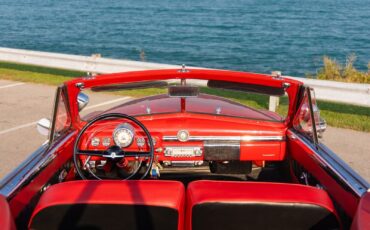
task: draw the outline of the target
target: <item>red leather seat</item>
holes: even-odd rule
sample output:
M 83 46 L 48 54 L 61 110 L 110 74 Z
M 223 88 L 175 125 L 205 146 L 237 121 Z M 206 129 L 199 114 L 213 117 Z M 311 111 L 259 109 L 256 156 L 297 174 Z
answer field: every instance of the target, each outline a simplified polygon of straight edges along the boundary
M 40 199 L 32 215 L 29 225 L 29 229 L 183 229 L 185 190 L 182 183 L 174 181 L 79 181 L 67 182 L 54 185 L 47 189 Z
M 217 230 L 220 229 L 235 230 L 244 229 L 340 229 L 339 220 L 331 200 L 327 193 L 323 190 L 313 187 L 294 184 L 289 184 L 254 182 L 236 182 L 214 181 L 196 181 L 189 184 L 187 191 L 186 224 L 186 229 L 190 230 L 207 229 Z

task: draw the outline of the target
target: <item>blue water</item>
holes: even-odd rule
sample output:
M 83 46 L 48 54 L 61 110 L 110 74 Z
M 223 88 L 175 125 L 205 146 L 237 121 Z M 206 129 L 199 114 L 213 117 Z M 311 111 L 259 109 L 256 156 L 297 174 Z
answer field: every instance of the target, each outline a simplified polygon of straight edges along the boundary
M 315 72 L 322 64 L 322 55 L 328 55 L 342 62 L 349 53 L 355 53 L 357 57 L 356 67 L 365 71 L 370 60 L 370 0 L 192 0 L 62 0 L 0 0 L 0 46 L 57 52 L 87 55 L 99 53 L 106 57 L 140 60 L 140 51 L 144 50 L 147 61 L 165 63 L 180 64 L 247 71 L 268 73 L 273 70 L 281 70 L 285 74 L 301 76 L 308 72 Z

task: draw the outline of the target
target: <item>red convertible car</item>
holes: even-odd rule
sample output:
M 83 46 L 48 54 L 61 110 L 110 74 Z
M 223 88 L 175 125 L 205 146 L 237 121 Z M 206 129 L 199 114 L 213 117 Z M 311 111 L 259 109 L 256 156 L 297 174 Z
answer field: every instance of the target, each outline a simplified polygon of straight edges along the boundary
M 325 122 L 320 117 L 313 90 L 297 80 L 282 77 L 251 73 L 215 70 L 185 69 L 177 70 L 152 70 L 83 77 L 74 79 L 59 86 L 56 93 L 54 111 L 51 121 L 43 119 L 37 124 L 40 131 L 49 134 L 48 141 L 0 182 L 0 229 L 187 229 L 233 230 L 244 229 L 370 229 L 370 203 L 369 184 L 317 139 L 325 129 Z M 119 105 L 102 111 L 84 108 L 88 102 L 88 94 L 94 91 L 108 91 L 113 94 L 130 96 Z

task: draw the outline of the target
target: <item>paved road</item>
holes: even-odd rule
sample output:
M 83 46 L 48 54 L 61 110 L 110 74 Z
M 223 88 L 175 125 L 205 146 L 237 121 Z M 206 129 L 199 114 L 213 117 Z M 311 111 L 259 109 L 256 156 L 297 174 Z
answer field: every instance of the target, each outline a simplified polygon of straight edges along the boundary
M 47 139 L 36 132 L 36 122 L 41 118 L 51 116 L 52 106 L 56 87 L 42 85 L 0 80 L 0 179 L 19 164 L 31 153 Z M 329 127 L 322 140 L 327 145 L 366 179 L 370 182 L 370 133 L 366 133 L 343 129 Z M 90 101 L 89 106 L 84 109 L 85 113 L 97 109 L 104 109 L 121 103 L 128 98 L 98 93 L 89 93 Z
M 46 86 L 46 85 L 23 83 L 10 81 L 0 80 L 0 179 L 23 161 L 26 157 L 39 147 L 47 139 L 36 131 L 36 122 L 40 119 L 46 117 L 50 118 L 51 116 L 56 87 Z M 116 105 L 128 99 L 119 96 L 96 93 L 90 93 L 90 103 L 84 110 L 85 115 L 90 111 L 107 108 Z
M 325 132 L 321 141 L 337 154 L 363 177 L 370 183 L 370 133 L 366 133 L 352 130 L 332 127 L 328 127 L 327 131 Z

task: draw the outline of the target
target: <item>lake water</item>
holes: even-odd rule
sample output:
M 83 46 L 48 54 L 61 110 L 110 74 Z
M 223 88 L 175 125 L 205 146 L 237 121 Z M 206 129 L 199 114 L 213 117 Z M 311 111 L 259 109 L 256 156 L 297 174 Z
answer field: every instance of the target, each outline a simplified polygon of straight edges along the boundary
M 292 0 L 138 0 L 91 0 L 87 1 L 65 0 L 0 0 L 0 46 L 56 52 L 87 55 L 99 53 L 106 57 L 140 60 L 140 53 L 143 49 L 147 61 L 164 63 L 179 64 L 256 72 L 268 73 L 274 70 L 280 70 L 285 74 L 301 76 L 308 72 L 315 72 L 322 64 L 322 55 L 328 55 L 343 62 L 348 54 L 353 53 L 357 55 L 356 67 L 365 71 L 370 60 L 370 0 L 308 0 L 304 1 Z

